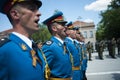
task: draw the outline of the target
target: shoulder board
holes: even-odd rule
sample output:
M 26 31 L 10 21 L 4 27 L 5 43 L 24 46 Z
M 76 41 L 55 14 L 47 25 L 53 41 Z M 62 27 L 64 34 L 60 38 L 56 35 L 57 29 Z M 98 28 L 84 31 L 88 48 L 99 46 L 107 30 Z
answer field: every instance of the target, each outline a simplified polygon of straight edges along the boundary
M 50 45 L 54 42 L 50 41 L 46 41 L 45 43 L 46 45 Z
M 4 45 L 6 43 L 10 41 L 8 38 L 1 38 L 0 41 L 0 47 Z

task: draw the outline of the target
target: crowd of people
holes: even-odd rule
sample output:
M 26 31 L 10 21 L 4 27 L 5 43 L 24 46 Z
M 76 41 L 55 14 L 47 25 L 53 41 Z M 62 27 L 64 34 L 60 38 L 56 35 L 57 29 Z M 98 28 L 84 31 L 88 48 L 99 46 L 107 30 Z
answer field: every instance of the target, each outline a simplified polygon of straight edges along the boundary
M 86 74 L 87 64 L 87 56 L 86 47 L 84 41 L 85 39 L 80 32 L 77 27 L 74 27 L 71 22 L 69 24 L 68 22 L 64 20 L 62 12 L 57 12 L 53 15 L 48 18 L 44 21 L 42 22 L 46 25 L 47 25 L 48 29 L 52 36 L 50 39 L 43 43 L 37 42 L 36 44 L 34 41 L 31 37 L 32 34 L 39 30 L 39 25 L 38 23 L 40 15 L 41 17 L 41 13 L 38 9 L 42 6 L 42 2 L 38 0 L 5 0 L 0 3 L 0 13 L 5 14 L 8 18 L 13 27 L 8 34 L 3 35 L 0 39 L 0 80 L 87 80 Z
M 88 54 L 88 60 L 91 61 L 92 61 L 92 54 L 94 53 L 98 53 L 98 57 L 100 60 L 104 60 L 104 51 L 107 51 L 109 57 L 116 59 L 118 54 L 119 56 L 120 54 L 120 38 L 117 39 L 113 38 L 110 40 L 104 40 L 96 41 L 95 45 L 95 49 L 94 50 L 92 42 L 88 41 L 88 43 L 86 43 L 86 46 Z
M 103 53 L 106 49 L 107 50 L 110 57 L 115 59 L 116 57 L 116 55 L 120 55 L 120 38 L 117 39 L 117 40 L 114 38 L 110 39 L 112 40 L 103 40 L 96 42 L 95 48 L 96 46 L 96 50 L 98 53 L 99 59 L 102 59 L 103 61 Z

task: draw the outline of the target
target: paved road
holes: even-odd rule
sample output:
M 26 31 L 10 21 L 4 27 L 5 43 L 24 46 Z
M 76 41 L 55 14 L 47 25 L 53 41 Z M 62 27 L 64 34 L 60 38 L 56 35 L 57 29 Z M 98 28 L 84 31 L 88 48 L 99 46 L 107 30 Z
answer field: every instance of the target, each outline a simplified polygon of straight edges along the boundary
M 120 56 L 116 55 L 116 57 L 118 58 L 114 59 L 109 56 L 108 55 L 108 51 L 104 51 L 103 55 L 104 53 L 104 60 L 102 60 L 98 59 L 98 54 L 96 53 L 92 53 L 92 61 L 88 61 L 87 76 L 88 80 L 120 80 Z

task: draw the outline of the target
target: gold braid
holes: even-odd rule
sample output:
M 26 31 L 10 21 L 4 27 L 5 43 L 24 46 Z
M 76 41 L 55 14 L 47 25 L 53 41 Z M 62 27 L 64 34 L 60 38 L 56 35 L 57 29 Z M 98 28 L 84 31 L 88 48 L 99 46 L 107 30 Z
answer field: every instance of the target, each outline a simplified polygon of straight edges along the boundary
M 74 66 L 73 57 L 73 56 L 70 51 L 70 60 L 72 64 L 72 66 Z M 65 42 L 64 42 L 63 46 L 64 44 L 64 52 L 67 53 L 68 52 Z
M 65 44 L 63 47 L 64 47 L 64 54 L 68 53 L 67 52 Z
M 44 53 L 43 53 L 41 49 L 40 50 L 41 52 L 46 64 L 45 67 L 45 76 L 46 80 L 49 80 L 50 76 L 50 68 L 49 68 L 47 60 Z
M 74 65 L 73 56 L 70 52 L 70 58 L 72 65 L 73 67 Z

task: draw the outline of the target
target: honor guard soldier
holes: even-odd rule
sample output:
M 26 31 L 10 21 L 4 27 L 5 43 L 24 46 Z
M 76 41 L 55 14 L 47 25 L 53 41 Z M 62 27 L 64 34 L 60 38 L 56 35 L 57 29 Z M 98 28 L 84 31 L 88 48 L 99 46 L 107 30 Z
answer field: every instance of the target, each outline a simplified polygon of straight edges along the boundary
M 85 42 L 85 39 L 79 30 L 80 29 L 77 29 L 76 36 L 76 38 L 79 43 L 79 45 L 78 45 L 80 49 L 79 48 L 80 60 L 81 65 L 80 63 L 81 73 L 82 73 L 81 76 L 82 76 L 82 80 L 87 80 L 86 73 L 87 68 L 87 64 L 88 60 L 87 59 L 87 55 L 86 46 L 84 40 Z
M 72 72 L 72 66 L 70 58 L 70 53 L 66 45 L 67 44 L 63 42 L 65 41 L 63 41 L 66 36 L 65 29 L 65 25 L 67 22 L 68 21 L 64 21 L 63 17 L 63 13 L 61 12 L 56 12 L 56 13 L 47 19 L 43 22 L 46 26 L 47 24 L 48 29 L 52 36 L 49 41 L 46 41 L 43 45 L 42 49 L 45 55 L 48 62 L 48 65 L 50 69 L 50 73 L 49 80 L 71 80 Z
M 69 22 L 66 27 L 67 27 L 67 28 L 66 32 L 67 36 L 65 39 L 65 40 L 67 43 L 67 45 L 70 51 L 71 55 L 72 59 L 71 57 L 72 61 L 71 59 L 72 63 L 72 69 L 73 71 L 72 80 L 82 80 L 82 77 L 80 69 L 80 57 L 79 50 L 76 45 L 77 45 L 75 41 L 73 40 L 76 39 L 76 28 L 73 27 L 72 22 Z
M 118 51 L 118 55 L 120 55 L 120 38 L 118 38 L 117 41 L 117 45 Z
M 7 15 L 7 16 L 13 27 L 13 31 L 8 35 L 10 36 L 1 39 L 0 42 L 0 80 L 45 80 L 44 77 L 44 70 L 45 62 L 43 57 L 41 53 L 36 46 L 32 47 L 32 42 L 30 38 L 33 33 L 39 30 L 39 24 L 38 26 L 39 17 L 42 14 L 37 10 L 41 7 L 42 3 L 41 1 L 35 0 L 2 0 L 4 1 L 0 2 L 0 12 Z
M 92 43 L 89 41 L 88 40 L 87 46 L 87 50 L 89 57 L 89 61 L 92 61 L 91 56 L 92 58 Z
M 114 37 L 110 40 L 108 40 L 107 44 L 108 42 L 108 46 L 109 56 L 110 56 L 115 59 L 116 57 L 115 58 L 115 53 L 116 41 Z
M 85 44 L 85 39 L 81 33 L 80 35 L 82 38 L 80 41 L 82 52 L 82 70 L 83 76 L 83 80 L 87 80 L 86 72 L 87 68 L 88 60 L 87 52 L 87 48 Z
M 98 45 L 98 53 L 99 59 L 103 60 L 103 57 L 104 45 L 103 41 L 101 40 Z
M 111 41 L 112 47 L 112 51 L 111 56 L 112 58 L 116 58 L 116 49 L 115 51 L 116 45 L 116 41 L 114 37 L 113 37 Z

